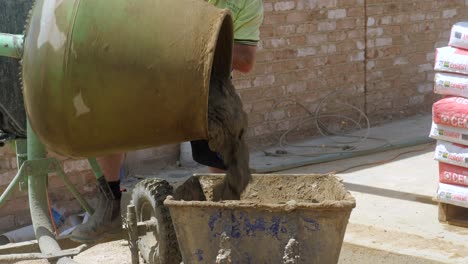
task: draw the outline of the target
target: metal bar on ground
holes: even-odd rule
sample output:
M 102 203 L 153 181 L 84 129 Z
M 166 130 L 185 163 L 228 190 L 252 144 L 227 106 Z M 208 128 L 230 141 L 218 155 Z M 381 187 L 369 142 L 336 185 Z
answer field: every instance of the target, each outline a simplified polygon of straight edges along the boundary
M 77 255 L 89 247 L 86 245 L 81 245 L 72 249 L 62 250 L 52 253 L 28 253 L 16 254 L 0 255 L 0 263 L 15 263 L 19 261 L 33 260 L 42 259 L 60 261 L 57 263 L 77 263 L 67 257 L 69 257 Z
M 32 240 L 34 241 L 30 241 L 15 243 L 11 243 L 6 245 L 0 246 L 0 255 L 13 254 L 21 254 L 25 253 L 36 252 L 40 250 L 37 240 Z M 90 248 L 97 243 L 104 243 L 106 242 L 124 239 L 128 236 L 128 226 L 124 225 L 121 232 L 116 234 L 112 234 L 94 243 L 87 244 Z M 156 221 L 150 220 L 151 221 L 139 222 L 137 224 L 137 230 L 138 236 L 144 236 L 147 232 L 148 229 L 156 228 L 154 227 L 158 225 Z M 76 248 L 82 244 L 69 239 L 69 236 L 58 237 L 58 243 L 62 249 L 69 249 Z
M 22 35 L 17 35 L 2 33 L 0 33 L 0 57 L 8 57 L 20 59 L 22 57 L 24 36 Z

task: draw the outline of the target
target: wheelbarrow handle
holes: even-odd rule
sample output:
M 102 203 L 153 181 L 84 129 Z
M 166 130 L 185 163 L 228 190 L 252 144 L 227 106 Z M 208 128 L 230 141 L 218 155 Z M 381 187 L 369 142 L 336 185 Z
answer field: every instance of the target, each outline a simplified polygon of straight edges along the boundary
M 17 35 L 2 33 L 0 33 L 0 57 L 7 57 L 20 59 L 22 56 L 23 52 L 23 48 L 24 36 L 22 35 Z

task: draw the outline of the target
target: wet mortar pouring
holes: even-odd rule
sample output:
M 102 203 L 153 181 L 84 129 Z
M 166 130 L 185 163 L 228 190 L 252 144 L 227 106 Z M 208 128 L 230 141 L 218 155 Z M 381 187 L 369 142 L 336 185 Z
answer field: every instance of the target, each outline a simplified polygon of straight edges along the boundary
M 35 259 L 46 259 L 53 263 L 76 263 L 71 258 L 92 245 L 80 245 L 65 238 L 56 237 L 49 215 L 46 192 L 48 175 L 52 173 L 58 175 L 88 213 L 93 214 L 93 209 L 70 182 L 58 160 L 47 157 L 47 148 L 68 157 L 87 158 L 97 178 L 102 177 L 102 173 L 94 157 L 117 152 L 122 152 L 190 140 L 208 138 L 207 112 L 210 75 L 229 77 L 231 68 L 231 58 L 233 38 L 233 27 L 230 13 L 202 1 L 143 0 L 139 1 L 37 0 L 32 8 L 23 35 L 0 34 L 0 56 L 22 59 L 21 76 L 27 120 L 27 138 L 15 140 L 19 171 L 0 198 L 1 207 L 17 186 L 28 191 L 31 216 L 37 241 L 0 247 L 0 262 L 5 263 Z M 301 263 L 337 263 L 348 219 L 355 201 L 336 177 L 328 175 L 255 175 L 239 201 L 213 201 L 213 190 L 223 180 L 223 175 L 195 175 L 175 190 L 166 181 L 154 179 L 138 183 L 132 195 L 133 203 L 127 209 L 127 219 L 123 233 L 107 239 L 112 240 L 127 238 L 132 252 L 132 263 L 138 263 L 138 251 L 147 263 Z M 166 113 L 149 118 L 147 113 Z M 102 16 L 110 9 L 111 15 Z M 149 35 L 147 28 L 155 29 Z

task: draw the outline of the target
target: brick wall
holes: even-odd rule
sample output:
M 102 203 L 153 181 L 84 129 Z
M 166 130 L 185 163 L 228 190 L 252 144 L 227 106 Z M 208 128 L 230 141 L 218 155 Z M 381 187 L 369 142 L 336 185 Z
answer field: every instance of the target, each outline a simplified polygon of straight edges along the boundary
M 272 143 L 278 135 L 293 126 L 309 113 L 296 104 L 300 103 L 312 111 L 319 100 L 335 90 L 339 91 L 335 96 L 345 99 L 352 104 L 362 107 L 365 101 L 362 95 L 365 84 L 364 58 L 365 54 L 365 27 L 364 6 L 362 1 L 268 1 L 264 1 L 265 17 L 264 24 L 261 29 L 261 42 L 258 49 L 257 63 L 253 71 L 246 75 L 237 75 L 235 82 L 250 118 L 250 129 L 248 133 L 252 145 Z M 312 135 L 314 130 L 306 124 L 302 134 L 306 136 Z
M 468 1 L 460 0 L 308 0 L 280 1 L 264 0 L 265 18 L 261 31 L 261 41 L 258 48 L 257 63 L 250 74 L 235 74 L 234 82 L 249 114 L 249 142 L 252 147 L 263 146 L 276 142 L 277 137 L 311 114 L 300 105 L 314 111 L 320 100 L 333 91 L 337 91 L 334 98 L 323 108 L 327 111 L 349 114 L 342 103 L 349 103 L 364 110 L 374 125 L 379 123 L 412 115 L 421 111 L 428 113 L 431 105 L 436 98 L 432 91 L 434 49 L 447 44 L 451 25 L 468 16 Z M 0 210 L 0 229 L 28 223 L 27 200 L 23 193 L 15 193 L 14 199 Z M 174 165 L 178 155 L 177 145 L 129 153 L 129 165 L 135 168 L 160 158 Z M 85 161 L 63 160 L 66 171 L 72 174 L 71 179 L 84 191 L 92 191 L 93 177 Z M 6 185 L 16 172 L 13 152 L 3 147 L 0 151 L 0 190 L 4 189 Z M 76 202 L 71 201 L 68 192 L 61 192 L 65 188 L 52 176 L 53 198 L 67 205 L 72 211 L 77 208 Z M 312 124 L 304 124 L 301 130 L 293 135 L 297 138 L 316 134 Z
M 249 134 L 251 145 L 273 143 L 279 135 L 309 114 L 296 104 L 290 102 L 299 102 L 311 110 L 315 109 L 318 100 L 334 90 L 338 90 L 339 99 L 331 102 L 328 110 L 339 109 L 343 102 L 349 103 L 364 110 L 374 125 L 383 122 L 415 114 L 422 111 L 429 112 L 431 105 L 436 98 L 432 91 L 434 73 L 432 69 L 435 48 L 447 45 L 451 26 L 456 22 L 467 18 L 468 10 L 464 0 L 439 1 L 421 0 L 412 1 L 404 0 L 313 0 L 280 1 L 264 0 L 265 18 L 261 31 L 262 40 L 258 49 L 257 64 L 252 73 L 245 75 L 236 75 L 235 82 L 250 118 L 250 127 Z M 304 130 L 305 134 L 314 134 L 314 128 L 306 125 Z
M 403 116 L 414 113 L 420 110 L 430 111 L 431 104 L 437 98 L 432 91 L 434 74 L 433 69 L 434 52 L 436 47 L 447 46 L 451 27 L 455 22 L 465 19 L 468 12 L 465 1 L 368 1 L 367 18 L 367 91 L 366 96 L 368 104 L 367 112 L 371 114 L 372 119 L 388 118 L 392 115 Z

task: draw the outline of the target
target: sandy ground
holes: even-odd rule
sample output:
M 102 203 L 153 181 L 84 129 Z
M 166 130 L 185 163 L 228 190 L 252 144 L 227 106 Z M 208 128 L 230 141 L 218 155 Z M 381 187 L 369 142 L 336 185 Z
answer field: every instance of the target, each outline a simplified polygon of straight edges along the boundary
M 128 245 L 127 241 L 123 240 L 118 240 L 120 241 L 115 241 L 97 245 L 87 250 L 75 257 L 75 260 L 80 263 L 94 263 L 117 264 L 131 264 L 131 254 Z M 140 258 L 140 263 L 144 263 L 143 262 Z

